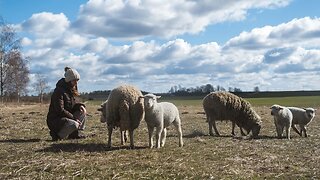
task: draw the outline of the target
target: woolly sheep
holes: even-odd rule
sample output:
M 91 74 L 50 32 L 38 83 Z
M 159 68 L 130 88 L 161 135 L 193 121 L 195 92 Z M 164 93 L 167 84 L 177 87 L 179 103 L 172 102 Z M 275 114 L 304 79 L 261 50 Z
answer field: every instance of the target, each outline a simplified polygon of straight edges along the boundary
M 293 114 L 292 125 L 291 124 L 292 129 L 296 132 L 301 136 L 302 136 L 304 132 L 305 137 L 308 137 L 306 130 L 306 126 L 314 119 L 315 115 L 315 113 L 316 109 L 310 108 L 304 108 L 304 109 L 296 107 L 288 107 L 288 108 L 292 113 Z M 300 127 L 300 133 L 295 126 L 295 124 L 298 124 Z
M 278 138 L 281 138 L 284 129 L 285 127 L 286 135 L 287 139 L 290 139 L 290 129 L 292 122 L 293 116 L 290 110 L 286 107 L 275 104 L 276 105 L 271 106 L 271 114 L 274 118 L 274 122 L 276 127 L 276 130 Z
M 178 109 L 174 104 L 167 102 L 162 102 L 158 103 L 156 100 L 162 96 L 157 96 L 153 94 L 147 94 L 143 96 L 140 98 L 144 98 L 145 116 L 145 120 L 147 124 L 149 137 L 149 147 L 152 148 L 153 146 L 153 132 L 155 127 L 156 129 L 156 148 L 159 148 L 164 146 L 166 138 L 166 129 L 170 124 L 174 125 L 178 133 L 179 141 L 179 146 L 182 147 L 183 145 L 182 135 L 181 122 Z M 161 137 L 161 142 L 160 140 Z
M 122 85 L 112 90 L 109 95 L 106 105 L 105 115 L 102 114 L 101 118 L 107 122 L 108 130 L 108 142 L 107 146 L 111 148 L 111 139 L 113 128 L 120 127 L 121 134 L 128 130 L 130 139 L 130 147 L 132 148 L 134 147 L 133 134 L 134 130 L 139 126 L 140 122 L 144 117 L 144 108 L 143 99 L 139 98 L 142 96 L 142 92 L 135 87 L 130 85 Z M 123 140 L 125 134 L 121 135 L 121 139 Z
M 259 115 L 253 110 L 249 102 L 231 93 L 227 92 L 212 92 L 205 96 L 203 100 L 203 107 L 206 114 L 208 125 L 209 123 L 209 135 L 213 136 L 212 128 L 214 128 L 215 133 L 218 137 L 220 135 L 216 127 L 215 121 L 229 120 L 236 124 L 241 128 L 245 129 L 248 133 L 252 133 L 251 137 L 257 138 L 261 128 L 261 119 Z

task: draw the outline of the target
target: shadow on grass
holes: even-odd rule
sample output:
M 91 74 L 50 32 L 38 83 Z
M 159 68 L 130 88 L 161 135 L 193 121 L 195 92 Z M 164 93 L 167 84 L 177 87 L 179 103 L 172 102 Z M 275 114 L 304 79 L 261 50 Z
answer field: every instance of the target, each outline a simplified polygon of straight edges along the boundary
M 194 130 L 192 133 L 184 135 L 183 137 L 186 138 L 190 138 L 201 137 L 205 136 L 212 137 L 234 137 L 231 135 L 226 135 L 212 136 L 208 134 L 198 130 Z
M 274 136 L 261 135 L 256 138 L 254 138 L 243 136 L 244 137 L 240 136 L 237 136 L 233 137 L 234 139 L 245 140 L 259 140 L 263 139 L 268 140 L 280 139 Z
M 63 152 L 74 152 L 78 151 L 93 152 L 103 152 L 120 150 L 127 149 L 127 150 L 131 150 L 132 148 L 128 147 L 130 146 L 126 146 L 114 147 L 108 148 L 105 143 L 89 143 L 85 144 L 73 143 L 59 143 L 57 144 L 51 144 L 50 146 L 40 150 L 35 151 L 38 152 L 56 152 L 54 153 Z M 134 150 L 145 149 L 148 147 L 141 147 L 135 146 L 133 149 Z
M 25 143 L 40 142 L 41 140 L 42 139 L 35 138 L 31 139 L 12 139 L 0 140 L 0 143 Z
M 193 132 L 189 134 L 183 135 L 183 138 L 193 138 L 201 136 L 209 136 L 207 134 L 203 133 L 203 132 L 198 130 L 194 130 Z

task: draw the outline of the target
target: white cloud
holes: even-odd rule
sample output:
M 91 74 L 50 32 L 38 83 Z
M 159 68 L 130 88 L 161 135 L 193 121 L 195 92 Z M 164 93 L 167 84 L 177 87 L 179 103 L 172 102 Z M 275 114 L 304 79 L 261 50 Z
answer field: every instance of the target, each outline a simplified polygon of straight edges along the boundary
M 21 39 L 21 45 L 24 46 L 28 46 L 32 44 L 32 40 L 26 37 L 25 37 Z
M 67 18 L 63 13 L 57 14 L 55 14 L 47 12 L 41 12 L 43 13 L 33 14 L 30 19 L 27 20 L 21 24 L 23 30 L 31 33 L 37 36 L 44 37 L 54 37 L 63 33 L 64 33 L 69 26 L 70 23 Z
M 299 19 L 293 19 L 292 21 L 275 26 L 267 26 L 260 28 L 256 28 L 249 32 L 243 32 L 238 36 L 231 39 L 226 43 L 225 48 L 236 48 L 250 50 L 256 50 L 277 47 L 280 45 L 283 47 L 298 46 L 302 46 L 310 48 L 319 48 L 320 36 L 320 18 L 314 18 L 307 17 Z
M 79 32 L 83 33 L 87 33 L 98 36 L 113 38 L 125 38 L 129 39 L 136 38 L 142 38 L 150 36 L 171 37 L 188 33 L 195 34 L 205 30 L 205 28 L 209 25 L 227 21 L 237 21 L 245 19 L 248 10 L 253 9 L 273 8 L 286 6 L 291 0 L 264 0 L 266 1 L 254 0 L 224 1 L 223 2 L 217 1 L 209 1 L 181 0 L 175 1 L 165 0 L 157 1 L 139 0 L 134 1 L 114 0 L 110 1 L 96 0 L 91 0 L 86 4 L 81 6 L 79 16 L 76 22 L 73 23 L 73 27 Z

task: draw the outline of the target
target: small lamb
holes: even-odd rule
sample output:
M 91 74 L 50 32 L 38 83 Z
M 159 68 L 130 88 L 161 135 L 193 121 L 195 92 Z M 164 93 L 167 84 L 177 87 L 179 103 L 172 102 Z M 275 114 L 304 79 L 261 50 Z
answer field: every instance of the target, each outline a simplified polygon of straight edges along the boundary
M 283 129 L 285 128 L 286 132 L 286 136 L 289 140 L 290 138 L 290 128 L 292 124 L 293 115 L 292 114 L 290 110 L 286 107 L 274 104 L 270 109 L 271 109 L 271 115 L 274 116 L 274 121 L 276 128 L 278 138 L 282 138 Z
M 290 111 L 291 111 L 293 115 L 292 126 L 291 126 L 293 130 L 299 134 L 301 136 L 302 136 L 304 132 L 304 136 L 307 137 L 308 137 L 306 130 L 306 126 L 314 119 L 315 115 L 315 113 L 316 109 L 310 108 L 304 108 L 292 107 L 288 107 Z M 300 133 L 298 130 L 295 126 L 295 124 L 298 124 L 300 127 Z
M 147 124 L 149 136 L 149 147 L 153 149 L 153 132 L 155 127 L 156 129 L 156 148 L 158 148 L 163 147 L 165 143 L 167 130 L 166 129 L 170 124 L 174 125 L 178 133 L 179 141 L 179 146 L 182 147 L 183 145 L 182 135 L 181 122 L 178 109 L 174 104 L 167 102 L 162 102 L 158 103 L 156 100 L 162 96 L 157 96 L 153 94 L 147 94 L 143 96 L 140 98 L 144 98 L 145 114 L 145 120 Z M 161 137 L 161 142 L 160 140 Z

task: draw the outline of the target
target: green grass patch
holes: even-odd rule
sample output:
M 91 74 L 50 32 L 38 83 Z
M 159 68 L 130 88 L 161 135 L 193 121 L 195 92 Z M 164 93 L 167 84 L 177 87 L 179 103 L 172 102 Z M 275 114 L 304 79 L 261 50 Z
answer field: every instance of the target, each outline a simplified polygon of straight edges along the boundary
M 272 106 L 273 104 L 277 104 L 285 106 L 307 107 L 316 107 L 320 106 L 320 96 L 299 96 L 295 97 L 282 97 L 264 98 L 248 98 L 247 100 L 254 106 Z

